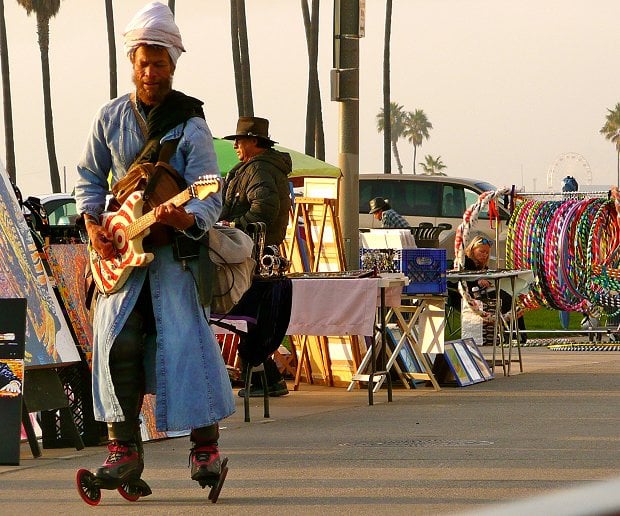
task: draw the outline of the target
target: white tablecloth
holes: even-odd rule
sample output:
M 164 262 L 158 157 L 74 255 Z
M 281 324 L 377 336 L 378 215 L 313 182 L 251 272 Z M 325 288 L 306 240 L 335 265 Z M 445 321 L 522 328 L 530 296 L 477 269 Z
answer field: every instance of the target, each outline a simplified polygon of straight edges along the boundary
M 346 335 L 372 335 L 375 318 L 379 280 L 375 278 L 329 278 L 325 279 L 305 278 L 292 280 L 292 302 L 290 322 L 286 334 L 293 335 L 339 336 Z

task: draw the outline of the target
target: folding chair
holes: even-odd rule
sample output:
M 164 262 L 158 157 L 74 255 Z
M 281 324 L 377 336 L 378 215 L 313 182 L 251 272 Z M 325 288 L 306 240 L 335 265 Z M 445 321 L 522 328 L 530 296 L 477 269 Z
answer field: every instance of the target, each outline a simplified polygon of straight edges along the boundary
M 237 349 L 240 341 L 247 333 L 249 325 L 256 324 L 256 319 L 250 317 L 229 315 L 223 316 L 212 314 L 210 323 L 217 338 L 222 348 L 222 354 L 227 365 L 237 367 L 240 361 L 237 353 Z M 245 387 L 244 392 L 244 422 L 250 422 L 250 391 L 252 372 L 260 373 L 259 375 L 263 389 L 263 396 L 264 418 L 270 418 L 268 383 L 263 363 L 252 367 L 247 364 L 243 367 L 242 372 Z

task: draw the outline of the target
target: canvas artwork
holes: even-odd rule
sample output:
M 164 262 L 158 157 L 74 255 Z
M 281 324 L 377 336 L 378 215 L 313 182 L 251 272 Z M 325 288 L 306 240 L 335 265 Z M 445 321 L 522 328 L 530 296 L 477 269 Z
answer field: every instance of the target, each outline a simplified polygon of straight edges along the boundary
M 462 387 L 473 384 L 473 382 L 469 376 L 457 352 L 451 342 L 446 342 L 445 347 L 444 356 L 451 370 L 458 385 Z
M 45 272 L 42 261 L 20 208 L 14 191 L 4 168 L 0 163 L 0 298 L 27 298 L 27 318 L 25 366 L 48 366 L 79 361 L 80 357 L 68 325 Z
M 20 396 L 22 393 L 23 380 L 24 376 L 23 360 L 14 360 L 8 359 L 4 360 L 0 359 L 0 398 L 12 398 Z
M 418 373 L 422 372 L 423 370 L 415 354 L 414 350 L 408 340 L 406 338 L 399 352 L 397 360 L 400 367 L 403 372 Z M 395 349 L 403 336 L 402 330 L 395 324 L 388 324 L 386 329 L 389 338 L 388 342 L 392 341 L 391 348 Z
M 473 383 L 477 383 L 481 382 L 485 380 L 483 376 L 477 366 L 475 362 L 468 349 L 462 341 L 454 341 L 452 345 L 459 357 L 464 367 L 467 372 Z
M 65 309 L 73 328 L 78 343 L 90 367 L 92 352 L 92 328 L 85 302 L 84 280 L 83 273 L 88 262 L 88 252 L 86 244 L 54 244 L 46 247 L 46 253 L 50 269 L 54 278 Z
M 494 375 L 491 370 L 487 362 L 482 353 L 472 338 L 465 338 L 462 339 L 465 346 L 466 346 L 485 380 L 490 380 L 494 378 Z

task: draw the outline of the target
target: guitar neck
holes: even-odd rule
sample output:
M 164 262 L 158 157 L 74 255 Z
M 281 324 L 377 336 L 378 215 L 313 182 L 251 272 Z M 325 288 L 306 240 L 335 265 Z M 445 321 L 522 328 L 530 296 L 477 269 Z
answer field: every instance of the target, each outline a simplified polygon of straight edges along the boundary
M 128 225 L 126 228 L 127 239 L 132 239 L 143 232 L 156 222 L 153 210 L 140 217 Z M 175 196 L 168 201 L 178 207 L 183 205 L 191 199 L 190 189 L 188 188 Z

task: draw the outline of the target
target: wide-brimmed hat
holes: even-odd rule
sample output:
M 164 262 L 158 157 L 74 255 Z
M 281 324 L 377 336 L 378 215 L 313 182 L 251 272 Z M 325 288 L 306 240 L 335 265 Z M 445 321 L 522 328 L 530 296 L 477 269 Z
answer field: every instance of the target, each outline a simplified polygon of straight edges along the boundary
M 370 208 L 369 214 L 374 214 L 374 213 L 379 211 L 383 211 L 389 208 L 389 205 L 387 200 L 380 197 L 379 197 L 369 200 Z
M 269 122 L 266 118 L 244 116 L 239 118 L 237 123 L 236 134 L 225 136 L 224 139 L 231 140 L 242 137 L 253 137 L 261 139 L 274 144 L 279 143 L 270 139 L 269 134 Z

